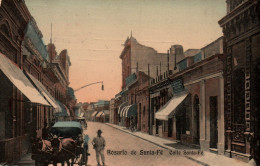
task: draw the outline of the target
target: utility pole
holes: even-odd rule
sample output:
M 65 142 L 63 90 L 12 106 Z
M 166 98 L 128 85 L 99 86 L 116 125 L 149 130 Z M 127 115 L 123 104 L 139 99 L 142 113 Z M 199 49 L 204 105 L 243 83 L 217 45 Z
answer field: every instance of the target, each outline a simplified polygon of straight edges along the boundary
M 151 113 L 150 98 L 150 93 L 148 90 L 148 104 L 149 102 L 148 107 L 148 112 L 149 116 L 148 121 L 149 126 L 148 124 L 149 132 L 150 136 L 152 133 L 152 125 L 151 121 L 152 123 L 151 118 L 152 117 Z M 149 76 L 148 80 L 149 82 L 148 83 L 148 87 L 150 84 L 150 67 L 148 63 L 148 78 Z
M 149 78 L 148 79 L 149 83 L 148 83 L 150 86 L 150 67 L 148 63 L 148 76 Z
M 161 61 L 160 63 L 160 77 L 161 75 Z
M 137 74 L 139 69 L 138 68 L 138 61 L 136 64 L 136 74 Z
M 174 70 L 178 69 L 177 68 L 176 63 L 176 55 L 177 57 L 176 53 L 176 49 L 175 51 L 175 63 Z
M 51 33 L 50 42 L 52 45 L 52 22 L 51 25 Z
M 169 57 L 170 51 L 168 49 L 167 58 L 167 70 L 169 73 Z

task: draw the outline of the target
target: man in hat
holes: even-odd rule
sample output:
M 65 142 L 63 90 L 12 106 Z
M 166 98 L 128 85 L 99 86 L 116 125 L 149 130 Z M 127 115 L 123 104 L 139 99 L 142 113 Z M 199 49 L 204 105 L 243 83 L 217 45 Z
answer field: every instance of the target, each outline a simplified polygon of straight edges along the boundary
M 96 159 L 99 166 L 100 166 L 100 157 L 99 157 L 101 154 L 101 158 L 103 165 L 105 165 L 104 150 L 104 148 L 106 144 L 105 140 L 101 135 L 102 131 L 99 129 L 97 132 L 97 137 L 94 138 L 92 142 L 93 147 L 96 151 Z

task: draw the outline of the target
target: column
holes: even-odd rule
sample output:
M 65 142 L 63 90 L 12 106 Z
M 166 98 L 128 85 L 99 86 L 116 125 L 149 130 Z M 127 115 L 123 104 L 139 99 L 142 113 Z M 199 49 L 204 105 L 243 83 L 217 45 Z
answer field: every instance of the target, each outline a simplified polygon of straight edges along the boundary
M 221 75 L 219 79 L 219 93 L 218 110 L 218 154 L 224 155 L 225 150 L 224 141 L 225 143 L 224 133 L 225 135 L 224 122 L 224 79 L 222 75 Z
M 154 114 L 154 116 L 151 116 L 151 119 L 152 119 L 151 121 L 153 120 L 154 121 L 154 124 L 152 125 L 153 129 L 152 129 L 153 135 L 156 135 L 156 118 L 155 118 L 156 107 L 154 103 L 154 99 L 153 99 L 153 105 L 150 107 L 153 108 L 151 112 L 152 112 L 152 114 Z M 153 119 L 152 118 L 153 118 Z
M 173 122 L 172 131 L 173 129 L 172 133 L 172 137 L 175 141 L 177 137 L 176 134 L 177 134 L 176 127 L 176 116 L 173 116 Z
M 207 149 L 206 146 L 206 111 L 205 106 L 206 108 L 205 101 L 205 80 L 202 80 L 200 83 L 200 142 L 201 148 L 202 150 L 206 150 Z

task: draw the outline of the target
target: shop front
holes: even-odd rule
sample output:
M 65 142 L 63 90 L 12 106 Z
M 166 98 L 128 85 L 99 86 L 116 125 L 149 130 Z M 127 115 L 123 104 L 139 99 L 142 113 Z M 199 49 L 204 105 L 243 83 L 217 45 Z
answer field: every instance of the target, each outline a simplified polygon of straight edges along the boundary
M 41 95 L 24 74 L 22 70 L 8 58 L 4 55 L 0 53 L 0 75 L 1 81 L 0 94 L 0 123 L 1 121 L 0 130 L 0 146 L 2 149 L 0 153 L 0 161 L 7 162 L 13 161 L 15 159 L 20 157 L 26 147 L 26 136 L 31 132 L 29 131 L 34 131 L 34 137 L 41 137 L 41 129 L 43 126 L 45 118 L 45 110 L 51 106 L 47 100 Z M 31 127 L 31 130 L 28 128 Z
M 182 104 L 188 95 L 185 91 L 184 93 L 173 96 L 166 104 L 155 113 L 156 122 L 160 121 L 161 123 L 158 128 L 158 133 L 160 137 L 171 138 L 176 140 L 180 140 L 182 135 L 182 134 L 186 134 L 186 125 L 185 120 L 186 116 L 184 111 L 182 110 L 186 108 L 182 106 Z

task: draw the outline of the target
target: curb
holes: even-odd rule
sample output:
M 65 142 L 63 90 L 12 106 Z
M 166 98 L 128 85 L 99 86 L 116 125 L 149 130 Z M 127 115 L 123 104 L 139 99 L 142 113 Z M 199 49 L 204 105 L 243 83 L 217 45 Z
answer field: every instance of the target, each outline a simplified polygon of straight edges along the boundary
M 141 139 L 153 144 L 165 149 L 170 150 L 172 150 L 168 148 L 154 142 L 144 138 L 131 133 L 120 129 L 111 125 L 107 124 L 109 123 L 104 123 L 104 124 L 113 128 L 124 132 L 134 136 Z M 195 159 L 191 157 L 187 156 L 182 156 L 184 157 L 195 162 L 204 166 L 210 166 L 210 165 L 203 162 Z

